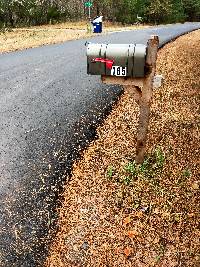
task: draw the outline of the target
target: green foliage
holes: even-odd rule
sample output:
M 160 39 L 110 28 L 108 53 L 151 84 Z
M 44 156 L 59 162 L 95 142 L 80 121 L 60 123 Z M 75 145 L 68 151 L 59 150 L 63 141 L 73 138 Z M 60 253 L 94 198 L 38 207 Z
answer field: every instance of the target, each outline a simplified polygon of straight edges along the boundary
M 163 165 L 165 160 L 165 156 L 162 150 L 160 149 L 162 148 L 157 148 L 154 153 L 154 155 L 157 167 L 159 168 L 163 168 Z
M 183 7 L 185 15 L 186 15 L 186 19 L 190 21 L 199 21 L 200 19 L 200 0 L 182 0 Z
M 138 165 L 134 162 L 130 162 L 124 166 L 125 177 L 122 182 L 126 185 L 130 185 L 131 182 L 139 177 L 141 177 L 147 179 L 153 179 L 151 183 L 155 186 L 159 186 L 159 183 L 157 179 L 154 179 L 159 173 L 163 168 L 165 160 L 165 156 L 160 147 L 156 148 L 154 152 L 147 156 L 144 161 L 141 165 Z
M 171 23 L 180 22 L 184 22 L 186 18 L 186 13 L 185 15 L 184 7 L 182 1 L 178 0 L 174 0 L 173 3 L 171 13 L 169 17 L 169 19 Z
M 200 21 L 200 0 L 141 0 L 121 0 L 116 3 L 117 8 L 115 10 L 115 14 L 117 21 L 124 23 L 129 23 L 133 24 L 133 23 L 137 22 L 137 15 L 141 17 L 143 22 L 156 23 L 154 24 L 162 23 L 166 23 L 183 22 L 187 20 L 190 21 Z
M 92 18 L 98 15 L 103 15 L 105 19 L 120 22 L 124 24 L 130 24 L 146 22 L 151 23 L 169 23 L 189 21 L 200 21 L 200 0 L 120 0 L 116 1 L 112 0 L 101 0 L 103 1 L 93 0 L 93 5 L 91 9 Z M 23 25 L 35 25 L 60 21 L 73 20 L 79 20 L 88 18 L 88 9 L 84 7 L 84 1 L 80 0 L 11 0 L 0 0 L 0 28 L 20 26 Z
M 133 24 L 139 22 L 143 22 L 145 19 L 145 15 L 147 7 L 147 1 L 143 0 L 122 0 L 124 1 L 120 1 L 115 5 L 117 5 L 116 12 L 115 11 L 116 20 L 121 22 L 124 24 Z M 140 17 L 139 19 L 137 18 Z
M 56 20 L 58 21 L 60 17 L 60 13 L 56 6 L 50 6 L 48 9 L 47 14 L 47 18 L 48 22 L 53 21 L 51 20 Z
M 147 10 L 148 20 L 155 23 L 156 24 L 160 23 L 169 22 L 169 19 L 171 15 L 173 5 L 172 4 L 171 0 L 164 0 L 166 1 L 160 0 L 152 0 Z
M 123 181 L 124 184 L 128 186 L 128 184 L 129 186 L 132 180 L 132 177 L 128 176 L 126 176 Z
M 107 174 L 108 178 L 110 178 L 111 179 L 113 175 L 114 171 L 113 167 L 111 166 L 109 166 L 107 170 Z
M 132 175 L 134 177 L 136 177 L 138 173 L 137 166 L 135 162 L 129 162 L 126 166 L 125 164 L 124 170 L 128 173 Z
M 189 169 L 185 169 L 183 172 L 183 176 L 186 178 L 187 178 L 191 177 L 191 173 L 192 174 L 190 170 Z

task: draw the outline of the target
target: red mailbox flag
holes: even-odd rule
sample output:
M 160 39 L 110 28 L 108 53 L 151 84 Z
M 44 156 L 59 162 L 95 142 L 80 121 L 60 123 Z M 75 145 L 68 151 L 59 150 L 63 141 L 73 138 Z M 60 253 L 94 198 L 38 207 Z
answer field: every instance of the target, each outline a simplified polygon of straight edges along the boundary
M 106 63 L 106 68 L 111 69 L 112 69 L 114 62 L 114 60 L 112 60 L 101 58 L 96 58 L 95 60 L 94 58 L 92 62 L 95 62 L 93 63 L 97 62 Z

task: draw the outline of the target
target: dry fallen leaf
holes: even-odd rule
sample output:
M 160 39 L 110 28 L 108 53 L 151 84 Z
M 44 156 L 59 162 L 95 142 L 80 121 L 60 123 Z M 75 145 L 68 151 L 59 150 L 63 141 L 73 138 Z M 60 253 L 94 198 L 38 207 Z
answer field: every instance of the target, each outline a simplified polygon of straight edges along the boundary
M 125 226 L 131 222 L 132 221 L 130 217 L 131 216 L 127 217 L 124 219 L 124 224 Z
M 155 214 L 159 214 L 159 209 L 157 208 L 155 208 L 154 211 Z
M 124 250 L 124 252 L 127 257 L 130 256 L 131 252 L 132 254 L 132 249 L 128 247 L 127 246 Z
M 199 185 L 197 181 L 192 184 L 192 188 L 195 190 L 198 190 L 199 189 Z
M 135 213 L 135 216 L 139 218 L 142 218 L 143 216 L 143 212 L 141 211 L 139 211 Z
M 161 238 L 157 237 L 153 240 L 154 245 L 155 244 L 159 243 L 160 239 Z
M 120 247 L 118 247 L 115 249 L 115 253 L 118 254 L 120 253 Z
M 137 237 L 137 241 L 141 243 L 144 242 L 144 238 L 140 237 Z
M 195 215 L 195 213 L 189 213 L 188 216 L 190 218 L 194 217 Z
M 129 238 L 133 238 L 137 236 L 138 236 L 138 232 L 135 230 L 131 230 L 133 231 L 128 231 L 127 234 L 129 237 Z

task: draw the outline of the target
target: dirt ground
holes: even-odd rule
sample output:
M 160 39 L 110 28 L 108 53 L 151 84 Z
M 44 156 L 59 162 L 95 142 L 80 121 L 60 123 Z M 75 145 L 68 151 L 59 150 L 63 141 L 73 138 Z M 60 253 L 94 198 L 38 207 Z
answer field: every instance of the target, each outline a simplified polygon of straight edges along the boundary
M 146 159 L 142 165 L 136 166 L 134 162 L 138 116 L 138 107 L 134 100 L 126 93 L 122 96 L 102 126 L 98 128 L 98 139 L 92 143 L 84 153 L 82 159 L 74 164 L 72 180 L 66 186 L 63 196 L 63 206 L 58 210 L 59 216 L 59 230 L 51 247 L 45 267 L 73 267 L 77 266 L 86 267 L 120 267 L 148 267 L 152 266 L 169 267 L 200 267 L 200 234 L 199 223 L 200 219 L 199 178 L 199 101 L 200 79 L 200 30 L 179 38 L 159 51 L 157 73 L 164 75 L 165 81 L 162 87 L 154 91 Z
M 88 26 L 87 22 L 83 21 L 83 22 L 74 23 L 70 23 L 70 22 L 52 25 L 41 26 L 26 28 L 21 28 L 11 29 L 4 32 L 0 32 L 0 53 L 2 53 L 40 46 L 48 44 L 52 44 L 59 43 L 70 40 L 74 40 L 94 36 L 94 34 L 88 32 Z M 149 26 L 122 26 L 118 24 L 113 24 L 106 22 L 103 25 L 103 34 L 115 31 L 127 30 L 143 28 Z

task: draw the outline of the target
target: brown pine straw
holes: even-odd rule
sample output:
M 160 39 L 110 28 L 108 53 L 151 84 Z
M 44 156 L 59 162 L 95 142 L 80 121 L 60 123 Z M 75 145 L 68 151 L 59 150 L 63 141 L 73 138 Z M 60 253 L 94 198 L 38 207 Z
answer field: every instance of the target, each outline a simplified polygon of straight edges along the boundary
M 125 181 L 127 174 L 124 168 L 135 157 L 136 133 L 138 118 L 138 106 L 128 94 L 123 95 L 101 127 L 98 128 L 98 140 L 94 141 L 83 154 L 83 158 L 74 164 L 72 181 L 67 184 L 63 195 L 64 199 L 62 207 L 58 210 L 59 216 L 59 230 L 51 247 L 46 266 L 51 267 L 73 267 L 77 266 L 90 267 L 129 267 L 143 267 L 156 266 L 169 267 L 188 266 L 195 267 L 200 266 L 199 246 L 200 242 L 199 217 L 200 208 L 199 195 L 199 111 L 200 71 L 200 31 L 195 31 L 179 38 L 159 51 L 159 56 L 157 66 L 157 73 L 163 75 L 165 79 L 164 84 L 161 88 L 154 90 L 147 153 L 147 159 L 157 150 L 165 157 L 164 166 L 157 170 L 153 162 L 150 168 L 154 171 L 153 178 L 149 177 L 149 173 L 139 174 L 127 185 Z

